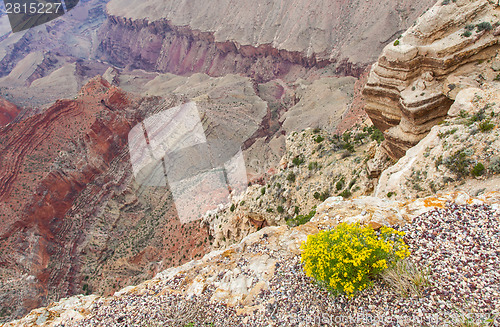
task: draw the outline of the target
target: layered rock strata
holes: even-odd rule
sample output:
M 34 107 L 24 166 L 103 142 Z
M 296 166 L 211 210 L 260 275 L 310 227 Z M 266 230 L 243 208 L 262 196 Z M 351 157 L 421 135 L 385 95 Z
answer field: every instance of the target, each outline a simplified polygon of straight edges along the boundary
M 432 4 L 432 0 L 417 2 L 395 2 L 390 1 L 347 3 L 340 1 L 317 0 L 308 2 L 299 0 L 285 2 L 260 0 L 250 3 L 241 0 L 233 2 L 194 1 L 165 1 L 149 0 L 139 4 L 133 1 L 111 1 L 107 6 L 108 19 L 100 32 L 102 50 L 112 63 L 124 66 L 129 64 L 138 68 L 183 74 L 194 72 L 203 72 L 213 76 L 218 76 L 228 73 L 242 73 L 261 81 L 265 81 L 281 76 L 304 74 L 304 69 L 334 64 L 337 73 L 358 76 L 369 63 L 373 62 L 385 43 L 410 25 L 421 12 Z
M 476 86 L 495 78 L 492 70 L 485 74 L 488 69 L 478 69 L 477 63 L 494 59 L 499 49 L 500 34 L 498 17 L 500 10 L 498 2 L 483 0 L 479 1 L 465 0 L 459 0 L 451 2 L 447 1 L 438 3 L 418 19 L 417 23 L 407 31 L 397 40 L 386 46 L 377 63 L 373 65 L 364 93 L 366 100 L 365 110 L 375 125 L 385 133 L 384 149 L 391 157 L 397 159 L 404 155 L 406 150 L 418 143 L 429 131 L 433 126 L 445 118 L 457 92 L 463 83 Z

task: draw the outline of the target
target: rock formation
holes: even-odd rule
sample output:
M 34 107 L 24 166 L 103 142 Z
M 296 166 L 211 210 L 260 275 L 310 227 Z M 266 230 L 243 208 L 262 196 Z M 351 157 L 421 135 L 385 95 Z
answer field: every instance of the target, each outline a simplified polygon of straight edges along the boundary
M 14 120 L 19 113 L 19 109 L 13 104 L 6 100 L 2 98 L 0 98 L 0 126 L 6 125 L 7 124 Z
M 499 49 L 500 31 L 498 16 L 500 9 L 497 1 L 455 0 L 457 1 L 441 1 L 420 17 L 415 25 L 385 47 L 377 63 L 373 65 L 364 93 L 366 100 L 365 110 L 375 125 L 384 132 L 386 140 L 383 145 L 386 153 L 391 157 L 396 159 L 402 157 L 408 149 L 418 143 L 429 131 L 433 126 L 444 119 L 458 91 L 466 86 L 478 86 L 487 81 L 492 81 L 496 75 L 491 68 L 491 60 L 495 60 Z
M 305 73 L 304 68 L 321 67 L 332 64 L 338 73 L 358 76 L 367 64 L 373 62 L 385 43 L 408 27 L 421 12 L 432 4 L 433 0 L 415 2 L 369 1 L 352 3 L 348 2 L 323 0 L 307 1 L 297 0 L 284 2 L 259 0 L 251 3 L 242 0 L 221 2 L 184 0 L 180 1 L 164 1 L 150 0 L 142 2 L 115 0 L 107 4 L 108 20 L 100 31 L 101 49 L 112 63 L 123 66 L 130 65 L 137 68 L 182 74 L 193 72 L 201 72 L 217 76 L 229 73 L 243 73 L 259 81 L 267 81 L 276 77 L 290 76 L 292 80 Z

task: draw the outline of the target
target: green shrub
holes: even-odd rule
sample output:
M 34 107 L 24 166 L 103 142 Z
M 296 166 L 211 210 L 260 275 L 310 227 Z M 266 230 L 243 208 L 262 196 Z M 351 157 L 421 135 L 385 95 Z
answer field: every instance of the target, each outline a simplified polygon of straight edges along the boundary
M 287 181 L 292 182 L 292 183 L 295 182 L 296 178 L 296 176 L 294 172 L 290 172 L 287 176 Z
M 277 209 L 278 214 L 279 213 L 283 213 L 284 211 L 284 210 L 283 206 L 278 206 Z
M 482 163 L 477 163 L 474 167 L 471 172 L 473 176 L 480 176 L 484 174 L 485 167 L 484 166 Z
M 317 162 L 310 162 L 308 166 L 309 171 L 310 170 L 313 170 L 318 169 L 319 166 Z
M 305 162 L 304 157 L 299 155 L 300 156 L 296 156 L 292 161 L 292 163 L 296 166 L 298 166 L 302 164 L 303 163 Z
M 266 212 L 271 213 L 273 212 L 273 209 L 272 208 L 268 208 L 267 207 Z
M 497 74 L 495 78 L 492 80 L 496 81 L 500 81 L 500 74 Z
M 322 143 L 320 142 L 324 141 L 324 137 L 323 137 L 320 135 L 319 135 L 315 137 L 314 140 L 316 143 Z
M 260 192 L 261 190 L 261 195 L 264 195 L 266 192 L 266 188 L 265 187 L 261 188 Z
M 472 35 L 471 31 L 467 30 L 461 35 L 464 37 L 470 37 Z
M 230 208 L 230 211 L 233 212 L 234 212 L 235 208 L 236 208 L 234 203 L 233 203 Z
M 341 196 L 344 198 L 348 198 L 352 195 L 350 190 L 349 189 L 345 189 L 344 191 L 340 193 L 340 197 Z
M 479 124 L 479 129 L 483 132 L 491 131 L 495 126 L 494 124 L 489 121 L 484 121 Z
M 312 217 L 316 214 L 316 206 L 313 207 L 313 208 L 308 214 L 304 215 L 298 215 L 294 218 L 287 221 L 287 223 L 288 225 L 293 227 L 297 226 L 302 225 L 310 221 Z
M 321 195 L 320 193 L 316 191 L 317 192 L 314 192 L 313 196 L 315 199 L 319 199 Z
M 400 43 L 400 41 L 398 40 L 396 40 L 393 45 L 396 46 L 398 46 Z
M 469 154 L 464 150 L 459 150 L 453 154 L 442 161 L 443 164 L 451 171 L 458 175 L 460 177 L 469 175 L 470 165 L 472 164 L 472 160 L 469 158 Z
M 339 191 L 344 187 L 344 184 L 345 180 L 343 176 L 336 184 L 336 188 L 338 192 Z
M 489 31 L 492 29 L 492 25 L 488 22 L 482 22 L 476 25 L 478 33 L 479 32 L 484 30 Z
M 408 246 L 403 241 L 404 233 L 387 227 L 382 227 L 378 232 L 367 226 L 357 224 L 340 223 L 335 230 L 324 231 L 308 236 L 307 241 L 300 246 L 303 251 L 301 257 L 306 275 L 315 279 L 318 283 L 334 293 L 343 293 L 351 297 L 357 292 L 369 287 L 376 276 L 399 260 L 409 256 Z
M 380 144 L 385 139 L 383 134 L 379 129 L 375 128 L 371 136 L 371 139 L 376 141 Z
M 474 24 L 469 24 L 465 26 L 465 29 L 469 31 L 470 31 L 474 30 L 475 26 Z
M 345 143 L 343 146 L 343 148 L 352 153 L 353 152 L 355 152 L 354 146 L 350 143 Z
M 393 192 L 388 192 L 387 195 L 388 198 L 390 198 L 397 193 Z

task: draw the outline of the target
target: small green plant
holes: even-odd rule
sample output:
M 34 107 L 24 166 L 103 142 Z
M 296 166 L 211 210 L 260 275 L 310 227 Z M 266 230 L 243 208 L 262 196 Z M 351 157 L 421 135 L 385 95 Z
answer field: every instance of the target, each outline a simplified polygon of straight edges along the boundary
M 395 40 L 394 44 L 392 45 L 397 46 L 401 43 L 400 42 L 399 40 Z
M 384 142 L 384 136 L 382 132 L 379 129 L 375 128 L 371 136 L 371 139 L 376 141 L 380 144 L 383 140 Z
M 234 212 L 235 208 L 236 208 L 234 203 L 233 203 L 230 208 L 230 211 L 233 212 Z
M 451 171 L 461 177 L 469 175 L 470 165 L 472 164 L 472 160 L 469 158 L 469 154 L 465 149 L 457 151 L 449 157 L 448 157 L 443 160 L 443 164 Z
M 264 187 L 262 187 L 260 191 L 262 196 L 263 195 L 266 193 L 266 188 Z
M 283 213 L 284 211 L 283 205 L 282 207 L 281 205 L 277 207 L 277 212 L 279 213 Z
M 348 198 L 352 195 L 350 190 L 348 189 L 346 189 L 338 195 L 342 196 L 344 198 Z
M 289 226 L 293 227 L 297 226 L 302 225 L 310 221 L 312 217 L 316 214 L 316 206 L 313 207 L 313 208 L 308 214 L 304 215 L 298 215 L 292 219 L 288 220 L 287 223 Z M 297 210 L 296 213 L 297 215 Z
M 296 179 L 296 176 L 294 172 L 290 172 L 287 176 L 287 181 L 294 183 Z
M 319 135 L 315 137 L 314 140 L 316 143 L 322 143 L 320 142 L 324 141 L 324 137 L 323 137 L 320 135 Z
M 496 81 L 500 81 L 500 74 L 497 74 L 495 78 L 492 80 Z
M 482 31 L 484 30 L 489 31 L 493 28 L 491 24 L 488 22 L 482 22 L 476 25 L 477 31 L 478 32 Z
M 387 195 L 388 198 L 390 198 L 395 195 L 397 194 L 394 192 L 388 192 Z
M 465 26 L 465 29 L 469 31 L 470 31 L 474 30 L 475 26 L 474 24 L 469 24 Z
M 299 155 L 300 156 L 296 156 L 292 161 L 292 163 L 296 166 L 298 166 L 302 164 L 303 163 L 305 162 L 304 157 Z
M 300 246 L 303 251 L 301 257 L 306 275 L 315 279 L 320 285 L 325 287 L 330 291 L 338 294 L 343 293 L 352 298 L 355 293 L 369 287 L 377 275 L 398 261 L 409 256 L 408 246 L 403 241 L 404 233 L 384 226 L 377 232 L 369 226 L 363 226 L 358 223 L 352 224 L 340 223 L 335 230 L 324 231 L 308 236 L 307 241 Z
M 467 30 L 462 34 L 460 34 L 464 37 L 470 37 L 472 34 L 472 32 L 468 30 Z
M 338 192 L 339 191 L 344 187 L 345 179 L 343 176 L 336 184 L 336 188 Z
M 494 124 L 489 121 L 484 121 L 479 124 L 479 128 L 481 132 L 487 132 L 492 130 L 495 126 L 495 124 Z
M 319 168 L 319 166 L 317 162 L 310 162 L 308 166 L 308 169 L 311 170 L 315 170 Z
M 343 146 L 343 148 L 347 150 L 347 151 L 351 153 L 354 152 L 355 152 L 355 151 L 354 147 L 352 143 L 345 143 Z
M 477 163 L 474 167 L 471 172 L 473 176 L 480 176 L 484 174 L 485 168 L 483 164 L 481 163 Z

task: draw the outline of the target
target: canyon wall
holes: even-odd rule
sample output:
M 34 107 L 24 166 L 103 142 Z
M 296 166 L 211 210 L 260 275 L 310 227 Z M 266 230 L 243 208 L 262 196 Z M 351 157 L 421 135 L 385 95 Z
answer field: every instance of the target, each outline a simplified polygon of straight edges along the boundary
M 402 157 L 408 149 L 417 144 L 430 131 L 431 127 L 443 120 L 459 91 L 468 87 L 479 87 L 484 83 L 498 78 L 498 56 L 500 35 L 499 6 L 498 1 L 487 1 L 459 0 L 440 2 L 419 18 L 416 24 L 407 31 L 397 40 L 386 46 L 378 61 L 373 66 L 364 93 L 366 100 L 365 110 L 375 125 L 384 132 L 386 140 L 383 144 L 386 154 L 395 159 Z
M 378 3 L 318 0 L 306 2 L 301 0 L 283 2 L 261 0 L 249 3 L 242 0 L 217 2 L 205 1 L 158 1 L 152 0 L 141 2 L 112 0 L 107 5 L 108 19 L 100 31 L 101 49 L 108 60 L 118 65 L 179 74 L 202 72 L 215 76 L 231 73 L 242 73 L 259 81 L 264 81 L 289 75 L 291 79 L 305 73 L 304 69 L 332 64 L 336 73 L 354 76 L 358 76 L 368 64 L 374 61 L 385 44 L 406 29 L 434 1 L 404 2 L 382 1 Z

